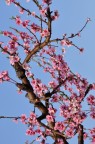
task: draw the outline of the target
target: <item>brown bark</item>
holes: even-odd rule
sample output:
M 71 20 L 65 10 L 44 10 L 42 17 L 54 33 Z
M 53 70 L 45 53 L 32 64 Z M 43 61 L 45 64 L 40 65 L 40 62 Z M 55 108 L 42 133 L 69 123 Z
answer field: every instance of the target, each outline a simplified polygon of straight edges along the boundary
M 78 144 L 84 144 L 83 133 L 83 125 L 80 124 L 79 127 L 79 131 L 78 140 Z

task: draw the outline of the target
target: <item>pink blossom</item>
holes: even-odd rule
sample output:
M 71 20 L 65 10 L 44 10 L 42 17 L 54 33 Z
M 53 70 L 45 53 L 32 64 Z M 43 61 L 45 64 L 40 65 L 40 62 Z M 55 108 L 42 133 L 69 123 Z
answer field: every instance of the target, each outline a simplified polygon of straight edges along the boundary
M 74 132 L 73 129 L 70 129 L 66 130 L 66 136 L 69 137 L 73 137 L 74 136 Z
M 15 36 L 14 39 L 15 40 L 10 40 L 9 42 L 9 46 L 8 50 L 10 53 L 11 54 L 15 54 L 18 49 L 17 48 L 18 45 L 15 41 L 17 40 Z
M 52 97 L 51 102 L 58 102 L 60 100 L 60 96 L 58 94 L 54 94 Z
M 95 133 L 95 128 L 89 130 L 91 135 L 94 135 Z
M 26 132 L 26 135 L 31 135 L 31 130 L 29 128 Z
M 65 40 L 61 40 L 61 45 L 64 46 L 68 46 L 68 47 L 72 45 L 71 41 L 67 40 L 69 39 L 63 39 Z
M 66 49 L 64 48 L 62 48 L 62 53 L 66 53 Z
M 36 139 L 36 141 L 40 141 L 41 140 L 38 136 Z
M 41 129 L 39 128 L 35 130 L 35 133 L 37 133 L 41 135 L 42 133 Z
M 47 11 L 46 7 L 45 9 L 41 9 L 40 12 L 42 16 L 46 16 Z
M 23 27 L 27 27 L 30 21 L 31 20 L 26 20 L 22 22 Z
M 76 34 L 79 36 L 80 37 L 81 36 L 80 32 Z
M 57 109 L 50 107 L 48 109 L 50 115 L 54 116 L 57 110 Z
M 31 72 L 27 71 L 26 74 L 27 77 L 31 77 L 32 78 L 34 76 Z
M 3 80 L 3 76 L 1 71 L 0 76 L 0 82 L 4 81 Z
M 63 105 L 61 105 L 60 108 L 60 115 L 66 117 L 64 118 L 69 118 L 70 117 L 70 113 L 69 106 Z
M 54 81 L 50 81 L 48 85 L 52 88 L 55 88 L 57 85 L 58 84 Z
M 87 139 L 88 136 L 89 135 L 85 132 L 83 136 L 84 140 Z
M 21 14 L 25 13 L 24 12 L 23 8 L 22 10 L 21 8 L 19 12 L 21 13 L 19 14 Z
M 14 65 L 14 64 L 20 60 L 20 58 L 16 55 L 17 56 L 12 56 L 8 57 L 10 58 L 10 64 Z
M 26 41 L 23 45 L 26 51 L 27 50 L 31 47 L 30 46 L 28 42 L 27 43 Z
M 22 94 L 22 90 L 20 89 L 17 90 L 18 94 Z
M 8 76 L 8 71 L 2 71 L 0 74 L 0 82 L 7 81 L 11 80 L 10 79 L 9 74 Z
M 32 135 L 30 136 L 35 135 L 35 130 L 34 132 L 32 128 L 26 130 L 26 135 Z
M 18 37 L 14 35 L 12 35 L 12 39 L 15 43 L 18 39 Z
M 8 36 L 9 32 L 8 34 L 8 31 L 3 31 L 3 35 L 6 36 Z
M 32 113 L 31 111 L 30 116 L 28 119 L 28 123 L 32 126 L 38 125 L 38 124 L 35 113 L 33 111 Z
M 47 67 L 44 68 L 44 72 L 49 72 L 54 79 L 55 77 L 55 73 L 54 69 L 47 66 Z M 49 85 L 52 85 L 50 83 L 52 82 L 49 82 Z
M 36 114 L 33 112 L 30 113 L 30 118 L 35 119 L 36 119 Z
M 51 133 L 51 130 L 47 129 L 46 130 L 45 134 L 48 135 L 52 134 Z
M 95 96 L 91 95 L 88 97 L 87 96 L 87 101 L 89 105 L 95 105 Z
M 92 143 L 94 144 L 95 142 L 95 135 L 92 135 Z
M 55 13 L 53 14 L 55 15 L 51 16 L 52 20 L 56 20 L 59 16 L 59 14 L 57 10 L 53 12 Z
M 43 3 L 47 4 L 51 4 L 52 2 L 52 0 L 43 0 Z
M 33 33 L 38 32 L 42 31 L 41 30 L 40 26 L 36 25 L 38 24 L 33 23 L 32 25 L 31 23 L 31 29 Z
M 87 22 L 91 21 L 91 19 L 89 18 L 87 18 Z
M 42 84 L 41 80 L 37 79 L 33 79 L 31 83 L 34 89 L 35 93 L 37 93 L 39 97 L 43 95 L 41 94 L 45 94 L 43 93 L 47 92 L 47 90 L 48 90 L 46 85 L 44 84 Z
M 61 40 L 61 44 L 62 46 L 66 46 L 67 45 L 66 40 Z
M 22 114 L 21 117 L 21 122 L 25 124 L 25 122 L 27 118 L 25 114 Z
M 35 12 L 31 12 L 31 15 L 35 17 Z
M 49 115 L 48 116 L 47 114 L 46 119 L 48 122 L 53 122 L 54 120 L 53 116 Z
M 79 124 L 83 122 L 87 116 L 85 116 L 87 115 L 83 112 L 79 113 L 75 113 L 73 116 L 73 121 L 77 124 Z
M 50 54 L 50 55 L 55 53 L 56 52 L 55 47 L 51 46 L 49 46 L 48 49 L 43 49 L 42 51 L 43 55 L 44 53 L 49 54 Z
M 23 68 L 27 71 L 31 68 L 30 65 L 29 65 L 26 63 L 24 63 L 23 66 Z
M 16 16 L 16 20 L 15 18 L 16 22 L 16 24 L 21 25 L 22 23 L 22 22 L 19 16 Z
M 49 33 L 48 29 L 44 29 L 41 33 L 42 38 L 43 37 L 46 37 L 50 35 L 50 31 Z
M 64 131 L 65 127 L 65 126 L 63 122 L 56 122 L 55 125 L 54 129 L 57 130 L 61 131 L 60 132 Z
M 95 90 L 95 83 L 94 83 L 92 84 L 91 85 L 91 89 Z
M 58 138 L 57 143 L 58 144 L 64 144 L 63 140 Z
M 9 5 L 16 0 L 6 0 L 6 4 Z
M 91 112 L 90 116 L 91 116 L 92 119 L 95 119 L 95 112 Z

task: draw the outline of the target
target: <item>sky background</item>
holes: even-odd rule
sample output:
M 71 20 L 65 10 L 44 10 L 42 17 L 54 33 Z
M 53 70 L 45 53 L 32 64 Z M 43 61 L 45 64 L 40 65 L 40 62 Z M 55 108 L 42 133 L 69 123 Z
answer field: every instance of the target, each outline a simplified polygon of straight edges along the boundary
M 67 49 L 66 52 L 65 58 L 73 72 L 78 73 L 80 73 L 83 77 L 87 78 L 90 83 L 91 83 L 95 82 L 95 0 L 62 0 L 64 1 L 55 0 L 53 5 L 52 6 L 52 10 L 59 10 L 59 12 L 60 16 L 58 20 L 54 22 L 53 27 L 53 37 L 57 36 L 61 37 L 63 33 L 67 33 L 68 37 L 71 33 L 76 33 L 82 28 L 85 23 L 87 18 L 91 18 L 91 21 L 84 30 L 81 34 L 81 37 L 72 39 L 73 43 L 74 43 L 78 46 L 84 48 L 84 53 L 82 54 L 76 49 L 73 47 Z M 25 98 L 25 94 L 19 95 L 16 93 L 17 89 L 14 85 L 4 82 L 6 83 L 0 84 L 0 115 L 9 116 L 19 116 L 24 113 L 28 115 L 33 108 L 31 104 L 30 105 L 28 99 Z M 7 144 L 24 144 L 26 140 L 34 140 L 30 137 L 25 135 L 25 133 L 27 126 L 24 125 L 19 122 L 18 124 L 17 124 L 11 121 L 13 120 L 7 119 L 0 119 L 0 143 Z M 1 0 L 3 1 L 0 1 L 0 30 L 8 30 L 10 26 L 15 26 L 14 24 L 9 18 L 18 14 L 18 7 L 17 9 L 14 5 L 8 6 L 7 7 L 4 1 L 5 0 Z M 16 76 L 14 71 L 10 65 L 8 60 L 4 54 L 3 56 L 0 52 L 0 71 L 4 70 L 8 70 L 10 75 L 16 80 Z M 22 5 L 30 9 L 33 12 L 35 7 L 34 7 L 31 1 L 29 3 L 25 3 L 25 0 L 23 0 Z M 86 125 L 90 125 L 92 128 L 95 124 L 89 120 L 86 123 Z M 1 40 L 6 42 L 6 39 L 0 35 L 0 42 Z M 37 70 L 35 67 L 35 72 L 39 77 L 39 73 L 38 75 Z M 74 144 L 75 142 L 74 140 L 70 142 L 70 144 Z M 85 144 L 89 144 L 88 140 Z M 28 16 L 26 16 L 27 20 Z M 18 1 L 21 2 L 21 0 Z M 40 75 L 41 77 L 41 72 Z

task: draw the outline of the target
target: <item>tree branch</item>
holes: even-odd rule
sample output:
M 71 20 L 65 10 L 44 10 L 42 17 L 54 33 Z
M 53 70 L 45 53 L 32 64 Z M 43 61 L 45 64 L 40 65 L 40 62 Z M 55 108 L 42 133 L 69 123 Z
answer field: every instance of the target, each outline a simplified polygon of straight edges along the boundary
M 48 24 L 48 30 L 50 33 L 50 35 L 46 37 L 45 41 L 43 43 L 39 44 L 32 50 L 31 51 L 26 57 L 23 63 L 28 63 L 33 55 L 35 54 L 45 46 L 49 43 L 51 36 L 51 12 L 49 6 L 47 12 L 48 21 L 47 26 Z
M 79 127 L 79 131 L 78 140 L 78 144 L 84 144 L 83 133 L 83 125 L 80 124 Z
M 48 110 L 47 109 L 37 96 L 36 96 L 32 87 L 30 83 L 25 74 L 25 71 L 21 65 L 22 64 L 16 63 L 15 62 L 14 68 L 16 72 L 18 78 L 21 79 L 22 83 L 23 84 L 17 83 L 16 86 L 22 90 L 26 91 L 27 93 L 27 98 L 29 99 L 30 103 L 33 103 L 35 107 L 36 107 L 41 111 L 43 115 L 47 115 L 48 114 Z

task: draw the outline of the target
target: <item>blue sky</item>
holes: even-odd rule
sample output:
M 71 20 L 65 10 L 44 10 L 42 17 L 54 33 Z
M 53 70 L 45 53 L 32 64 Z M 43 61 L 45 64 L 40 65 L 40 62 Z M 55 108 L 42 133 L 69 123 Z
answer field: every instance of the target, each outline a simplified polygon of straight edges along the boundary
M 59 11 L 60 16 L 58 20 L 54 22 L 53 27 L 53 37 L 58 36 L 62 37 L 62 34 L 67 33 L 69 36 L 71 33 L 75 33 L 79 31 L 83 26 L 84 25 L 87 18 L 91 18 L 91 21 L 84 30 L 81 34 L 81 37 L 72 39 L 72 40 L 77 46 L 85 48 L 84 49 L 84 53 L 82 54 L 76 49 L 73 47 L 67 49 L 66 52 L 65 58 L 71 68 L 73 72 L 77 73 L 77 72 L 81 74 L 83 77 L 87 78 L 90 83 L 95 82 L 95 29 L 95 0 L 71 0 L 73 1 L 68 0 L 64 0 L 62 1 L 56 0 L 52 6 L 52 10 L 58 9 Z M 23 113 L 29 114 L 33 107 L 32 106 L 25 97 L 24 94 L 20 95 L 17 94 L 17 88 L 13 85 L 9 83 L 4 83 L 0 85 L 0 115 L 11 116 L 18 116 L 22 114 Z M 25 141 L 29 139 L 31 142 L 32 138 L 30 137 L 25 135 L 25 133 L 27 126 L 24 125 L 20 123 L 16 124 L 10 120 L 5 119 L 1 119 L 0 122 L 0 143 L 7 144 L 24 144 Z M 6 6 L 5 2 L 1 0 L 0 5 L 0 30 L 5 30 L 9 29 L 10 26 L 14 26 L 14 24 L 9 18 L 18 14 L 18 9 L 14 6 Z M 3 56 L 0 52 L 0 71 L 3 70 L 9 70 L 10 75 L 15 79 L 15 73 L 11 66 L 10 65 L 8 60 L 4 54 Z M 31 9 L 31 11 L 34 10 L 34 5 L 33 7 L 31 0 L 30 3 L 25 3 L 25 0 L 23 0 L 22 4 L 26 7 Z M 5 38 L 0 35 L 0 40 L 5 41 L 6 41 Z M 86 124 L 89 125 L 93 126 L 95 124 L 91 124 L 89 120 Z M 74 141 L 71 141 L 70 144 L 74 144 Z M 35 67 L 35 71 L 36 73 L 36 69 Z M 89 142 L 85 143 L 89 144 Z M 21 1 L 18 0 L 20 3 Z M 27 20 L 27 15 L 26 18 Z

